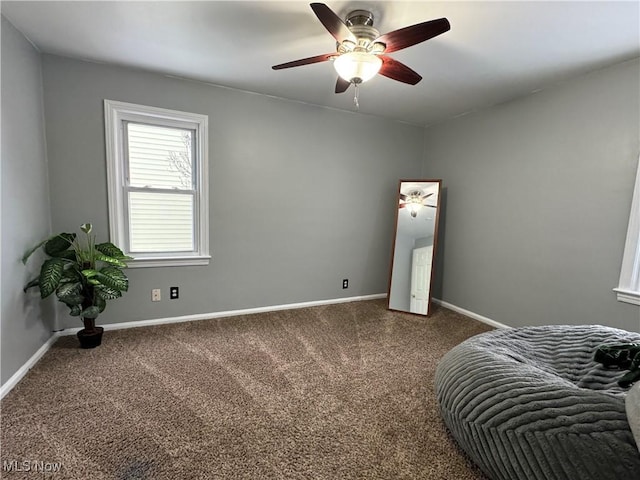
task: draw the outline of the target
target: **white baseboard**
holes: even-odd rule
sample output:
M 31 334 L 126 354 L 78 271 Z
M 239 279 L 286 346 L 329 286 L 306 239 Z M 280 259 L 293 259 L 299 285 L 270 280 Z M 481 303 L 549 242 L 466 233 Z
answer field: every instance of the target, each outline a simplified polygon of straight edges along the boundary
M 376 294 L 343 298 L 287 304 L 236 310 L 217 312 L 153 319 L 107 324 L 101 324 L 105 331 L 110 330 L 116 330 L 176 323 L 204 320 L 227 317 L 294 309 L 325 305 L 386 298 L 387 294 Z M 82 328 L 69 328 L 58 331 L 61 336 L 74 335 Z
M 163 318 L 102 325 L 105 330 L 113 330 L 185 322 L 243 315 L 276 311 L 351 302 L 387 298 L 387 293 L 333 299 L 287 304 L 228 311 Z M 0 400 L 15 387 L 15 386 L 37 362 L 51 347 L 60 336 L 74 335 L 82 328 L 67 328 L 54 333 L 23 366 L 0 387 Z
M 446 308 L 469 317 L 496 328 L 501 329 L 508 329 L 512 327 L 483 316 L 468 310 L 462 308 L 442 300 L 433 298 L 432 301 Z
M 59 337 L 60 333 L 54 332 L 52 336 L 21 366 L 0 388 L 0 399 L 4 398 L 4 396 L 12 390 L 15 386 L 40 359 L 51 347 Z

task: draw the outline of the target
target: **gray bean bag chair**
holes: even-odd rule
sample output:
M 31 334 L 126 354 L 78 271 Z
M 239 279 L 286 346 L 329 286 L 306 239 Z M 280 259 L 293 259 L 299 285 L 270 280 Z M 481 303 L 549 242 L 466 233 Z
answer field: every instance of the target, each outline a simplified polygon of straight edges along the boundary
M 640 334 L 601 326 L 543 326 L 493 331 L 470 338 L 447 353 L 437 367 L 435 383 L 442 418 L 455 439 L 476 464 L 493 480 L 557 479 L 570 480 L 623 480 L 640 479 L 640 454 L 629 425 L 625 409 L 625 391 L 616 384 L 624 372 L 606 369 L 600 364 L 593 361 L 594 350 L 601 344 L 640 342 Z

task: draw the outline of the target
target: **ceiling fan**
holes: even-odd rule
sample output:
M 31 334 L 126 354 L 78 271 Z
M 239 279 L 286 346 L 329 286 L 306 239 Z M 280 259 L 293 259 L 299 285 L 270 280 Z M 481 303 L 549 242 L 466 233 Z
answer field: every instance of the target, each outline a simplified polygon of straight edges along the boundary
M 418 190 L 408 193 L 407 195 L 400 193 L 399 205 L 399 209 L 406 208 L 410 213 L 411 217 L 415 218 L 418 212 L 421 207 L 425 207 L 436 208 L 436 205 L 429 205 L 423 202 L 428 198 L 431 197 L 434 193 L 423 194 L 423 191 Z
M 341 20 L 328 6 L 322 3 L 311 3 L 310 6 L 322 24 L 337 41 L 337 51 L 276 65 L 271 68 L 277 70 L 333 60 L 335 68 L 339 76 L 335 88 L 335 93 L 341 93 L 347 90 L 350 84 L 358 85 L 379 74 L 400 82 L 415 85 L 422 79 L 420 75 L 402 63 L 386 55 L 425 41 L 450 30 L 449 21 L 445 18 L 436 19 L 409 26 L 382 35 L 373 27 L 374 19 L 372 12 L 364 10 L 355 10 L 346 15 L 345 21 Z

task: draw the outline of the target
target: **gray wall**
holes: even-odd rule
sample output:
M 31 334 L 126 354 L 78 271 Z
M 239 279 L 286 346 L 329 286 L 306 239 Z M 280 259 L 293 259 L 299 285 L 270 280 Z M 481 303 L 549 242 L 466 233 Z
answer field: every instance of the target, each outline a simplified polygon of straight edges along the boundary
M 39 53 L 5 18 L 1 16 L 1 110 L 2 122 L 1 145 L 1 218 L 2 264 L 0 345 L 1 355 L 1 383 L 4 384 L 51 336 L 54 315 L 49 302 L 41 302 L 37 291 L 26 295 L 21 288 L 40 270 L 37 257 L 26 268 L 20 260 L 25 251 L 50 234 L 48 185 L 42 98 L 42 79 Z
M 416 238 L 414 248 L 419 248 L 431 246 L 433 245 L 434 236 L 432 234 L 431 236 Z
M 131 291 L 108 306 L 99 324 L 177 316 L 363 295 L 386 292 L 398 178 L 418 177 L 421 167 L 424 128 L 349 112 L 345 112 L 131 70 L 43 55 L 44 94 L 51 190 L 53 230 L 73 230 L 86 221 L 96 224 L 99 240 L 107 236 L 107 193 L 104 138 L 103 98 L 209 115 L 210 135 L 211 264 L 205 267 L 141 268 L 129 269 Z M 163 300 L 157 304 L 150 301 L 151 288 L 162 288 Z M 180 300 L 168 300 L 168 287 L 180 286 Z M 62 326 L 78 326 L 77 320 L 61 316 Z M 349 278 L 349 290 L 342 290 L 342 278 Z
M 634 60 L 576 78 L 524 98 L 481 111 L 426 129 L 423 177 L 442 178 L 446 195 L 439 242 L 442 270 L 436 290 L 437 296 L 452 304 L 511 326 L 551 324 L 603 324 L 640 332 L 640 312 L 637 306 L 618 302 L 612 290 L 618 281 L 640 147 L 639 142 L 639 61 Z

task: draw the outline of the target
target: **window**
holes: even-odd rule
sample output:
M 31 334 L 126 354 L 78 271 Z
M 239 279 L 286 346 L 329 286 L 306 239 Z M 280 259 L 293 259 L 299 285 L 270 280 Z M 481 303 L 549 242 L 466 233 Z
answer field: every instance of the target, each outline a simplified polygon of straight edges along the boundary
M 640 305 L 640 160 L 637 168 L 635 185 L 627 234 L 619 283 L 619 287 L 615 289 L 619 301 Z
M 208 207 L 207 142 L 208 116 L 105 100 L 105 119 L 110 232 L 111 239 L 135 260 L 130 262 L 130 267 L 146 267 L 188 265 L 207 265 L 210 258 L 208 250 Z

